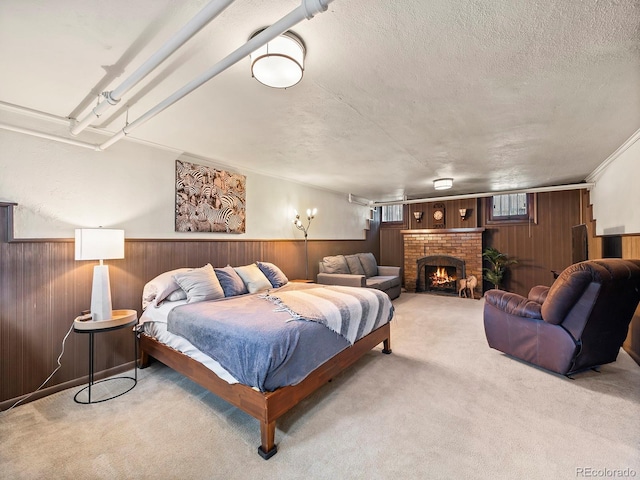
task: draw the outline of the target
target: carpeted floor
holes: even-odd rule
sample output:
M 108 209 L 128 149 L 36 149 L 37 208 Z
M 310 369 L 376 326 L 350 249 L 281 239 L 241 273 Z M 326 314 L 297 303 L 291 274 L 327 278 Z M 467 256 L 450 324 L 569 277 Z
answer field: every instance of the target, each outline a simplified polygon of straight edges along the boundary
M 572 380 L 536 369 L 487 347 L 482 324 L 483 301 L 419 294 L 404 294 L 394 302 L 396 313 L 392 326 L 392 355 L 381 355 L 380 346 L 280 419 L 275 437 L 280 451 L 267 462 L 255 453 L 260 440 L 258 422 L 159 363 L 139 372 L 139 384 L 127 394 L 104 403 L 83 406 L 73 402 L 77 389 L 69 390 L 20 406 L 0 417 L 0 479 L 233 479 L 256 478 L 301 479 L 565 479 L 640 475 L 640 367 L 622 350 L 617 362 L 602 367 L 601 373 L 587 372 Z

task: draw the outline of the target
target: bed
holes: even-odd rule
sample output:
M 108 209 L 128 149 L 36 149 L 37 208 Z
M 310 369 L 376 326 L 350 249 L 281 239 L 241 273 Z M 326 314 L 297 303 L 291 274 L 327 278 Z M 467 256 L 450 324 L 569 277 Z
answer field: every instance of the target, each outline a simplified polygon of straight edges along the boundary
M 334 287 L 288 282 L 282 273 L 278 282 L 268 275 L 269 289 L 261 278 L 258 286 L 246 278 L 242 278 L 245 290 L 229 291 L 221 271 L 214 269 L 224 288 L 224 296 L 218 291 L 213 298 L 194 301 L 187 284 L 167 295 L 171 287 L 156 286 L 153 299 L 145 289 L 143 296 L 144 312 L 138 325 L 141 369 L 147 366 L 151 357 L 184 375 L 259 421 L 261 441 L 258 452 L 265 460 L 276 454 L 275 431 L 277 419 L 379 344 L 383 344 L 382 353 L 391 354 L 390 335 L 390 321 L 393 316 L 393 307 L 386 293 L 352 287 Z M 340 306 L 341 318 L 328 303 L 334 297 Z M 183 272 L 165 274 L 165 279 L 176 280 Z M 266 373 L 252 363 L 267 364 Z M 372 295 L 364 305 L 363 295 Z M 254 357 L 261 360 L 257 362 L 245 361 Z M 200 269 L 185 269 L 187 274 Z

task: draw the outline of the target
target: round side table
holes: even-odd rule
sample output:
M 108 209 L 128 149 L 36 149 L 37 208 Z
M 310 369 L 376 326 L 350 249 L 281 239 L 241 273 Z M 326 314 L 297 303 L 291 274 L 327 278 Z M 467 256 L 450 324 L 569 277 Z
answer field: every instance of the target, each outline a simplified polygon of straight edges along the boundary
M 76 319 L 74 322 L 74 332 L 84 334 L 89 334 L 89 382 L 87 386 L 78 391 L 74 397 L 74 401 L 81 404 L 90 404 L 103 402 L 121 396 L 133 389 L 137 383 L 137 358 L 138 354 L 137 339 L 134 331 L 134 376 L 121 376 L 104 379 L 97 382 L 94 381 L 94 335 L 97 333 L 112 331 L 128 327 L 132 327 L 137 324 L 137 312 L 134 310 L 112 310 L 112 318 L 99 321 L 85 320 L 87 321 Z M 92 401 L 91 396 L 91 389 L 94 384 L 120 379 L 128 379 L 133 381 L 133 384 L 126 390 L 110 397 Z M 88 391 L 87 400 L 79 400 L 78 396 L 86 390 Z

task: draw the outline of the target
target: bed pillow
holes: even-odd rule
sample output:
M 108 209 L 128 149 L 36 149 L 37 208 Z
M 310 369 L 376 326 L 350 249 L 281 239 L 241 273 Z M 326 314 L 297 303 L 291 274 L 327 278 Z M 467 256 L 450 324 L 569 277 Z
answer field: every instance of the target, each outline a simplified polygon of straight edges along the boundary
M 180 290 L 180 286 L 175 281 L 172 276 L 178 273 L 190 271 L 192 268 L 180 268 L 165 272 L 157 276 L 146 284 L 143 289 L 142 300 L 142 306 L 144 311 L 150 304 L 157 306 L 174 291 Z
M 344 256 L 349 268 L 350 274 L 361 275 L 365 275 L 365 272 L 363 268 L 358 255 L 354 254 L 355 255 L 346 255 Z
M 369 252 L 370 253 L 362 253 L 358 254 L 359 259 L 366 276 L 368 278 L 378 275 L 378 269 L 377 262 L 373 254 Z
M 202 301 L 219 299 L 224 297 L 224 292 L 216 275 L 212 266 L 208 264 L 203 267 L 194 269 L 187 272 L 176 273 L 173 277 L 182 290 L 186 291 L 187 299 L 187 303 L 193 303 Z
M 250 293 L 254 293 L 272 288 L 272 284 L 269 280 L 256 264 L 251 264 L 245 266 L 235 267 L 235 270 L 242 279 L 247 288 Z
M 284 273 L 273 263 L 263 262 L 258 261 L 256 264 L 269 281 L 274 288 L 278 288 L 287 284 L 288 283 L 288 279 Z
M 224 297 L 229 297 L 249 293 L 242 279 L 230 264 L 225 267 L 221 268 L 215 268 L 214 270 L 224 292 Z
M 345 259 L 344 255 L 337 255 L 333 256 L 328 256 L 323 258 L 323 268 L 325 273 L 344 274 L 349 274 L 349 268 Z
M 167 296 L 164 300 L 165 301 L 171 302 L 176 301 L 183 300 L 187 299 L 187 294 L 182 288 L 178 288 L 180 289 L 174 291 Z

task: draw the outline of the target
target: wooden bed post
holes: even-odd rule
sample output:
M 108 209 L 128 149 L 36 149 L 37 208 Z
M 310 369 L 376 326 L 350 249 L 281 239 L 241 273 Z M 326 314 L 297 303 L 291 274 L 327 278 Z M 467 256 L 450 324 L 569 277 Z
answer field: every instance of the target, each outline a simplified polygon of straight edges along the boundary
M 148 367 L 150 362 L 150 358 L 147 352 L 143 350 L 140 350 L 139 357 L 139 359 L 135 359 L 138 361 L 138 368 L 143 369 Z M 135 340 L 138 341 L 138 339 Z
M 391 354 L 392 352 L 390 341 L 390 337 L 384 340 L 383 341 L 383 348 L 382 353 L 387 354 Z
M 274 421 L 268 422 L 262 419 L 260 422 L 261 440 L 262 444 L 258 448 L 258 453 L 263 459 L 267 460 L 277 453 L 277 445 L 275 445 L 275 436 L 276 422 Z

